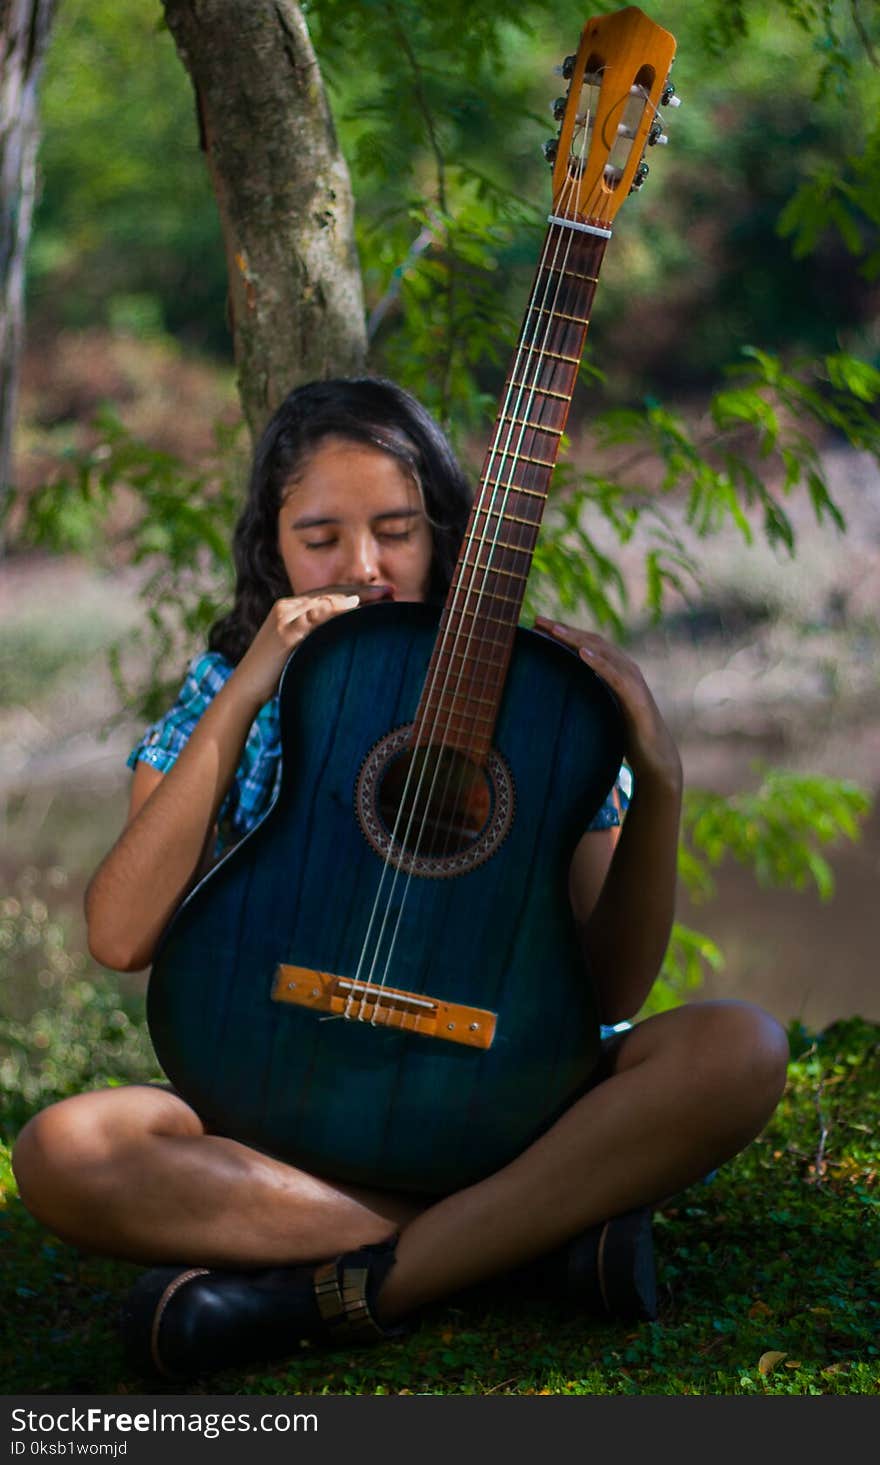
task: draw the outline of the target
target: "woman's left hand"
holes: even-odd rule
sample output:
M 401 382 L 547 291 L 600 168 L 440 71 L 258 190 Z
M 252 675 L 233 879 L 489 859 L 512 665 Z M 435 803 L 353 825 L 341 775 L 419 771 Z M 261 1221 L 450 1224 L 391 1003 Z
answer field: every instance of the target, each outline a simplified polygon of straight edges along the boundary
M 682 779 L 681 762 L 677 747 L 637 664 L 616 646 L 597 634 L 564 625 L 547 617 L 538 616 L 535 627 L 571 649 L 607 683 L 618 699 L 625 728 L 625 757 L 636 779 L 661 781 L 680 790 Z

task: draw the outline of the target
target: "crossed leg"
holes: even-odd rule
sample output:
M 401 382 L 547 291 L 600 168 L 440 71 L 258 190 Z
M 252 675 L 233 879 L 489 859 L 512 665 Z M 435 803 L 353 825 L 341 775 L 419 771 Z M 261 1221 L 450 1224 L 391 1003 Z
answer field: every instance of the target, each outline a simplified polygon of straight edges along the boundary
M 229 1139 L 206 1133 L 197 1115 L 181 1099 L 158 1088 L 138 1087 L 77 1096 L 53 1106 L 29 1122 L 20 1137 L 12 1160 L 24 1203 L 47 1228 L 86 1250 L 148 1263 L 167 1261 L 225 1268 L 257 1268 L 324 1259 L 400 1232 L 395 1265 L 385 1280 L 379 1299 L 382 1320 L 393 1321 L 422 1305 L 544 1254 L 590 1225 L 673 1194 L 740 1150 L 765 1126 L 783 1091 L 788 1050 L 785 1034 L 774 1019 L 750 1004 L 721 1002 L 688 1005 L 646 1020 L 624 1036 L 612 1075 L 578 1099 L 542 1137 L 496 1174 L 427 1206 L 408 1197 L 324 1181 Z

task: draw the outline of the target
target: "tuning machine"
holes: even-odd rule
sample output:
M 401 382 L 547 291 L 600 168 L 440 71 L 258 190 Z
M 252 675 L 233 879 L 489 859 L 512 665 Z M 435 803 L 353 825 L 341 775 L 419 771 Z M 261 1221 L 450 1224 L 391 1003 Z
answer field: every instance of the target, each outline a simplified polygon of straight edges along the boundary
M 667 81 L 660 98 L 660 105 L 669 106 L 676 108 L 681 105 L 681 100 L 676 94 L 674 85 L 671 81 Z
M 647 141 L 648 145 L 664 145 L 668 144 L 668 136 L 662 131 L 662 123 L 655 117 L 648 134 Z
M 550 164 L 555 163 L 558 151 L 559 138 L 553 137 L 544 142 L 542 146 L 542 150 L 545 160 Z
M 629 192 L 632 193 L 639 191 L 643 185 L 649 173 L 649 166 L 643 159 L 636 169 Z
M 565 79 L 570 80 L 573 75 L 577 58 L 576 54 L 570 54 L 564 58 L 563 62 L 553 68 L 554 74 L 560 75 Z

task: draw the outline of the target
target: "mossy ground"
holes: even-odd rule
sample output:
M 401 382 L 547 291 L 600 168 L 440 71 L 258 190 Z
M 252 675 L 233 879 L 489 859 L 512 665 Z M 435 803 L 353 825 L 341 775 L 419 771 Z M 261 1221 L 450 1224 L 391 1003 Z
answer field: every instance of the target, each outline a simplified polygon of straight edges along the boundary
M 741 1156 L 661 1209 L 654 1225 L 662 1306 L 659 1321 L 630 1327 L 604 1325 L 557 1305 L 514 1299 L 503 1283 L 470 1293 L 433 1310 L 410 1337 L 372 1350 L 325 1353 L 303 1346 L 285 1363 L 223 1374 L 194 1386 L 192 1392 L 260 1394 L 792 1394 L 880 1394 L 880 1028 L 854 1019 L 836 1024 L 815 1038 L 793 1031 L 794 1056 L 786 1094 L 769 1128 Z M 167 1390 L 125 1371 L 114 1330 L 118 1302 L 137 1269 L 88 1257 L 50 1237 L 30 1218 L 18 1200 L 5 1151 L 0 1178 L 0 1275 L 4 1303 L 0 1315 L 0 1375 L 5 1393 L 161 1393 Z M 21 1117 L 20 1105 L 9 1104 L 2 1125 L 7 1143 Z

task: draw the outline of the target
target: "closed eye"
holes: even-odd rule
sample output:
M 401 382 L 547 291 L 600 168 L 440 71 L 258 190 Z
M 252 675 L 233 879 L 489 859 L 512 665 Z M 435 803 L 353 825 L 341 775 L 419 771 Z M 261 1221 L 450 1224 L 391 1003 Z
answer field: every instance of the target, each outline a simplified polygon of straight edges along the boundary
M 400 531 L 385 530 L 377 532 L 376 538 L 383 542 L 404 542 L 412 539 L 415 531 L 411 528 Z M 319 541 L 304 541 L 304 547 L 309 550 L 319 550 L 333 548 L 339 541 L 335 538 Z

